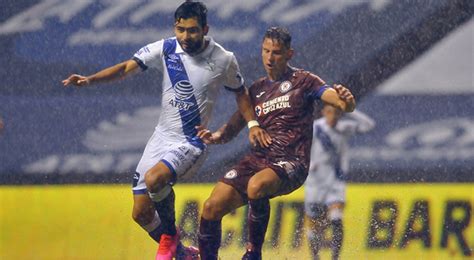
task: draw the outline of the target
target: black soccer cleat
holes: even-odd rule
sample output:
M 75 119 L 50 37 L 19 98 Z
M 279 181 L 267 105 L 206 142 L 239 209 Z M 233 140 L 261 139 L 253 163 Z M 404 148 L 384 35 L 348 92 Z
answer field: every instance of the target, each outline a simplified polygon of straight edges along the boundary
M 243 255 L 242 260 L 262 260 L 262 256 L 261 252 L 258 252 L 247 250 L 245 254 Z

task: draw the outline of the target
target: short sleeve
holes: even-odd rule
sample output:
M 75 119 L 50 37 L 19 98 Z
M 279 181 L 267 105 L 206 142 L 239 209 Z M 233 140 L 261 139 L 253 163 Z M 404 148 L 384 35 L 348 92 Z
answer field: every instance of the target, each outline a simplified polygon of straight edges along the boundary
M 232 53 L 230 63 L 225 73 L 224 78 L 224 85 L 227 90 L 235 91 L 239 91 L 243 88 L 244 84 L 244 80 L 241 74 L 239 66 L 237 61 L 234 55 Z
M 313 74 L 309 73 L 306 80 L 308 81 L 308 86 L 309 84 L 308 91 L 308 97 L 312 100 L 319 100 L 324 92 L 325 91 L 329 88 L 332 88 L 324 82 L 321 78 Z
M 163 53 L 162 48 L 163 50 L 163 41 L 159 41 L 152 43 L 145 46 L 138 50 L 134 55 L 132 59 L 136 61 L 143 71 L 150 67 L 154 68 L 161 69 L 161 66 Z
M 342 129 L 341 129 L 345 136 L 349 137 L 357 133 L 358 128 L 358 124 L 356 121 L 348 120 L 341 120 L 338 124 L 340 125 Z

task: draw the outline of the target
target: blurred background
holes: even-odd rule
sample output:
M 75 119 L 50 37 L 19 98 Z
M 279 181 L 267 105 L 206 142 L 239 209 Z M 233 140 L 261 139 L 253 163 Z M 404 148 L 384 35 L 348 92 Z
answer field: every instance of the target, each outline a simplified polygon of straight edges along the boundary
M 474 201 L 474 20 L 474 2 L 470 0 L 278 0 L 226 1 L 208 0 L 210 35 L 219 43 L 236 54 L 247 85 L 264 75 L 260 57 L 260 45 L 263 33 L 271 25 L 285 26 L 291 32 L 296 55 L 290 64 L 313 72 L 329 83 L 342 83 L 352 90 L 358 101 L 358 108 L 376 121 L 373 132 L 354 138 L 351 143 L 351 169 L 347 176 L 349 183 L 346 214 L 349 242 L 345 241 L 342 257 L 350 259 L 375 259 L 379 258 L 444 259 L 472 257 L 474 234 L 472 209 Z M 131 180 L 137 163 L 158 119 L 161 99 L 161 74 L 151 70 L 121 82 L 82 89 L 62 87 L 61 81 L 73 73 L 86 75 L 129 58 L 144 45 L 173 35 L 173 13 L 180 2 L 161 0 L 0 0 L 0 176 L 0 259 L 24 259 L 34 256 L 38 259 L 151 259 L 156 247 L 131 219 Z M 208 159 L 195 178 L 176 187 L 188 195 L 178 199 L 178 219 L 192 243 L 200 207 L 215 182 L 248 149 L 247 132 L 243 131 L 238 138 L 223 146 L 213 146 Z M 301 221 L 302 189 L 291 196 L 279 198 L 273 205 L 278 209 L 272 217 L 268 246 L 279 253 L 278 259 L 290 259 L 297 252 L 305 259 L 310 258 L 301 225 L 293 226 Z M 210 129 L 217 129 L 236 109 L 233 94 L 222 91 L 215 108 Z M 234 250 L 241 250 L 240 225 L 235 223 Z M 385 215 L 376 211 L 377 202 L 393 202 Z M 372 233 L 373 223 L 381 223 L 381 234 Z M 293 209 L 296 222 L 282 216 Z M 418 201 L 426 201 L 430 207 L 421 209 L 416 207 Z M 238 259 L 225 248 L 228 259 Z M 244 218 L 237 213 L 234 217 L 238 223 Z M 197 206 L 186 223 L 192 205 Z M 275 238 L 281 237 L 282 245 L 275 243 Z M 298 240 L 290 234 L 300 234 Z M 371 243 L 374 239 L 384 243 Z

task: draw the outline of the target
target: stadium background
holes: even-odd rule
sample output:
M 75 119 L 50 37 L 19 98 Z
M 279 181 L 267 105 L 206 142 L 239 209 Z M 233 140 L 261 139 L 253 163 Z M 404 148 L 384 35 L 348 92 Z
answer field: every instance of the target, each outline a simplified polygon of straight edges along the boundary
M 269 25 L 281 25 L 289 28 L 294 38 L 293 44 L 297 52 L 292 64 L 314 72 L 330 83 L 341 82 L 349 86 L 358 98 L 359 108 L 376 120 L 375 131 L 352 140 L 352 158 L 345 218 L 347 225 L 342 257 L 349 259 L 405 258 L 410 259 L 447 259 L 469 257 L 474 246 L 474 234 L 472 208 L 474 201 L 474 163 L 473 2 L 468 0 L 409 1 L 381 0 L 340 1 L 262 0 L 231 1 L 205 1 L 209 8 L 210 35 L 227 48 L 235 52 L 248 84 L 264 74 L 259 53 L 261 35 Z M 160 75 L 152 72 L 117 83 L 84 89 L 62 88 L 60 81 L 71 73 L 88 74 L 128 58 L 144 44 L 172 35 L 172 14 L 179 3 L 171 1 L 145 1 L 1 0 L 0 5 L 0 78 L 0 115 L 5 124 L 0 143 L 0 259 L 9 259 L 148 259 L 152 257 L 156 247 L 131 219 L 131 174 L 156 123 L 160 108 Z M 211 190 L 212 184 L 247 148 L 246 131 L 228 145 L 212 147 L 210 156 L 198 176 L 186 184 L 178 185 L 178 221 L 182 224 L 187 242 L 192 243 L 200 206 Z M 279 198 L 273 202 L 265 255 L 276 259 L 309 258 L 301 220 L 303 195 L 301 189 L 291 195 Z M 241 252 L 244 208 L 226 220 L 224 228 L 230 231 L 222 259 L 237 259 Z M 215 109 L 211 129 L 216 129 L 235 109 L 233 96 L 223 91 Z

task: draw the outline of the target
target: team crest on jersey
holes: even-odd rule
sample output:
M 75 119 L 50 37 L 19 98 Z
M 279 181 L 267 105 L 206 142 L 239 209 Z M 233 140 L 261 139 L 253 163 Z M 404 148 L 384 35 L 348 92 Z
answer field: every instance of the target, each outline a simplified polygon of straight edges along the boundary
M 289 81 L 285 81 L 281 83 L 279 87 L 281 93 L 285 93 L 289 91 L 292 87 L 292 83 Z
M 256 105 L 255 108 L 255 112 L 257 116 L 260 116 L 261 115 L 263 110 L 260 105 Z
M 234 169 L 231 170 L 225 174 L 224 178 L 229 179 L 233 179 L 233 178 L 237 177 L 237 171 Z

